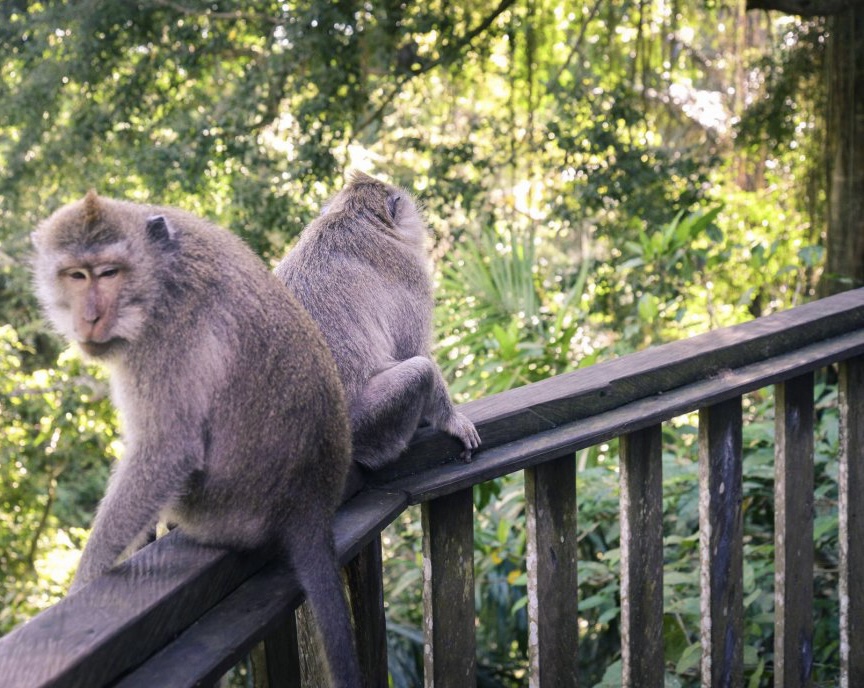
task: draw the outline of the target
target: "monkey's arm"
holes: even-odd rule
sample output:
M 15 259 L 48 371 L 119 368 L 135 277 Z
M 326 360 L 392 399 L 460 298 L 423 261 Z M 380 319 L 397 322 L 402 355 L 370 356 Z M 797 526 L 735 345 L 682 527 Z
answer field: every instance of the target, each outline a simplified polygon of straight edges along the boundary
M 70 591 L 75 591 L 111 568 L 124 551 L 137 549 L 143 544 L 150 529 L 154 528 L 162 508 L 179 497 L 191 472 L 190 459 L 167 456 L 165 447 L 137 447 L 127 453 L 111 475 L 106 493 L 97 511 L 90 537 L 84 551 Z
M 464 447 L 462 458 L 468 462 L 472 453 L 480 444 L 480 438 L 473 424 L 468 418 L 454 408 L 440 369 L 432 360 L 424 356 L 415 356 L 376 374 L 368 382 L 351 410 L 354 448 L 354 460 L 370 470 L 377 470 L 394 461 L 405 448 L 421 420 L 425 419 L 435 428 L 445 431 L 460 440 Z

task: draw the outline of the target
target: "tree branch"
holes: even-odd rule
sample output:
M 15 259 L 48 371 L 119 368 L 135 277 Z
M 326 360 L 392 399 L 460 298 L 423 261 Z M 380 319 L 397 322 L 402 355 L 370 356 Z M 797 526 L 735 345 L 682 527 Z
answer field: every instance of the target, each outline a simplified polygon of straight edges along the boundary
M 473 39 L 488 29 L 498 16 L 515 4 L 515 0 L 501 0 L 497 8 L 476 27 L 460 39 L 448 52 L 454 56 L 473 41 Z M 436 66 L 445 60 L 443 56 L 432 63 L 429 68 Z
M 401 91 L 405 84 L 414 78 L 452 60 L 478 36 L 489 28 L 498 16 L 515 4 L 515 0 L 501 0 L 498 6 L 481 22 L 451 46 L 447 47 L 446 52 L 437 59 L 428 63 L 424 64 L 402 77 L 383 100 L 375 111 L 355 126 L 355 134 L 363 130 L 381 117 L 388 106 Z
M 169 0 L 152 0 L 153 5 L 173 10 L 181 14 L 188 16 L 205 16 L 211 19 L 223 20 L 239 20 L 264 21 L 273 24 L 280 24 L 282 20 L 278 18 L 266 15 L 239 11 L 227 12 L 219 12 L 186 7 L 176 2 Z
M 600 9 L 602 0 L 597 0 L 593 5 L 586 17 L 583 13 L 583 20 L 580 26 L 579 32 L 566 58 L 558 70 L 553 78 L 549 79 L 546 85 L 557 83 L 560 79 L 562 75 L 569 67 L 574 57 L 578 54 L 582 47 L 583 41 L 589 24 L 595 17 Z
M 834 15 L 857 6 L 864 8 L 861 0 L 746 0 L 746 10 L 778 10 L 790 14 L 806 17 L 825 16 Z
M 48 497 L 35 531 L 32 536 L 26 559 L 26 563 L 30 571 L 35 571 L 35 561 L 38 549 L 39 540 L 46 527 L 49 516 L 56 498 L 57 486 L 57 478 L 62 473 L 65 468 L 65 462 L 53 470 L 50 477 L 48 493 Z

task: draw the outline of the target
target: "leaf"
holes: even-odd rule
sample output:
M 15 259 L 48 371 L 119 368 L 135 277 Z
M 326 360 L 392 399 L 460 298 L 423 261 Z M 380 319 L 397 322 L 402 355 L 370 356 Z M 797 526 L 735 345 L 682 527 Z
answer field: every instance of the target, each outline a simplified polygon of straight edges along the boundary
M 688 672 L 698 667 L 701 659 L 701 645 L 698 641 L 686 648 L 676 664 L 676 673 L 683 674 Z
M 644 293 L 640 298 L 638 304 L 638 311 L 640 319 L 644 322 L 651 323 L 655 321 L 659 313 L 659 301 L 657 297 L 649 293 Z
M 664 571 L 663 577 L 664 585 L 691 585 L 698 582 L 698 576 L 697 572 L 687 573 L 672 571 Z
M 578 607 L 580 612 L 584 611 L 607 604 L 609 600 L 603 595 L 593 595 L 579 601 Z
M 764 658 L 760 658 L 757 666 L 750 678 L 748 682 L 748 688 L 759 688 L 760 683 L 765 670 L 765 662 Z

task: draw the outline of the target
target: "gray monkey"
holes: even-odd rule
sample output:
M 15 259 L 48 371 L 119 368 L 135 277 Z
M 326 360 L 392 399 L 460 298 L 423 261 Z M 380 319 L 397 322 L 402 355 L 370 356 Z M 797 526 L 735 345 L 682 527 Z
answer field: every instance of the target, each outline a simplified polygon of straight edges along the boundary
M 422 420 L 458 439 L 463 443 L 462 458 L 467 461 L 481 441 L 472 421 L 454 408 L 440 370 L 430 354 L 433 301 L 429 261 L 426 245 L 428 230 L 413 199 L 407 192 L 357 172 L 320 215 L 303 230 L 298 242 L 274 270 L 318 324 L 332 352 L 344 387 L 351 421 L 355 461 L 374 471 L 396 460 Z
M 244 549 L 276 543 L 292 562 L 321 631 L 334 686 L 359 688 L 360 672 L 333 543 L 332 524 L 350 462 L 350 428 L 336 367 L 318 328 L 287 290 L 236 236 L 183 211 L 104 199 L 91 192 L 84 199 L 59 209 L 33 233 L 35 289 L 47 316 L 59 332 L 109 368 L 113 400 L 121 413 L 127 450 L 111 476 L 72 587 L 77 590 L 113 566 L 123 554 L 138 548 L 161 517 L 202 543 Z

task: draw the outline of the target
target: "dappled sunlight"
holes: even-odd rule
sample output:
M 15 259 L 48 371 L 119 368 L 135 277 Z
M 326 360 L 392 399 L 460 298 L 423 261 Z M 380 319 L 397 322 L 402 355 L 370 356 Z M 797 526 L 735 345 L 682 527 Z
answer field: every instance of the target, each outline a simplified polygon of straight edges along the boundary
M 836 117 L 842 106 L 825 75 L 840 76 L 830 42 L 849 24 L 746 9 L 744 3 L 486 0 L 470 3 L 189 2 L 83 3 L 9 3 L 0 37 L 0 554 L 0 634 L 59 599 L 69 581 L 113 463 L 123 450 L 122 427 L 112 408 L 106 372 L 60 342 L 38 315 L 32 292 L 28 237 L 41 218 L 91 188 L 116 198 L 181 207 L 230 228 L 273 268 L 355 169 L 403 187 L 418 199 L 428 223 L 434 266 L 434 352 L 456 401 L 465 403 L 652 347 L 766 316 L 861 282 L 864 269 L 838 258 L 864 255 L 837 222 L 862 189 L 827 176 L 842 160 L 825 155 L 853 149 Z M 511 477 L 475 488 L 478 654 L 483 671 L 507 688 L 526 681 L 527 603 L 522 477 Z M 584 685 L 602 688 L 620 682 L 618 440 L 579 451 L 580 636 Z M 698 673 L 696 541 L 698 417 L 696 413 L 673 419 L 663 440 L 666 527 L 667 679 L 692 686 Z M 755 686 L 773 681 L 769 598 L 756 594 L 768 575 L 772 410 L 756 395 L 745 401 L 747 457 L 756 496 L 744 505 L 748 526 L 748 604 L 755 612 L 747 640 L 745 679 Z M 416 681 L 420 536 L 414 512 L 385 532 L 387 610 L 404 687 Z M 836 388 L 828 378 L 817 388 L 821 417 L 817 431 L 818 537 L 828 553 L 818 575 L 831 580 L 836 532 Z M 816 662 L 821 686 L 833 681 L 835 631 L 824 631 Z M 720 332 L 711 341 L 731 344 L 734 334 Z M 864 168 L 849 157 L 842 170 Z

